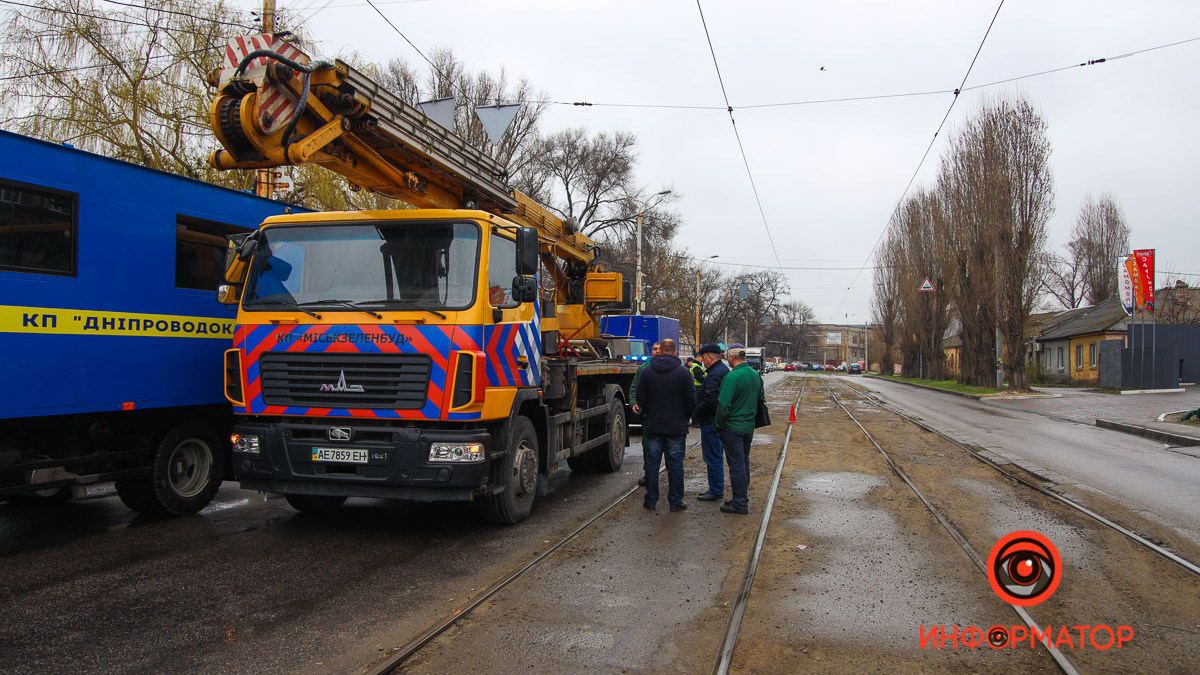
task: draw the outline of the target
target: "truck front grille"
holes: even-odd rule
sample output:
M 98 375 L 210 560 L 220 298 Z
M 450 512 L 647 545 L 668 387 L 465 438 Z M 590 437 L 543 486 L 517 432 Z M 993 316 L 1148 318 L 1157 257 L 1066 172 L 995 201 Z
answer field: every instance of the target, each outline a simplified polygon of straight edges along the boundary
M 418 354 L 370 354 L 292 353 L 270 352 L 262 355 L 259 361 L 263 400 L 269 405 L 347 408 L 420 409 L 426 401 L 431 365 L 429 356 Z

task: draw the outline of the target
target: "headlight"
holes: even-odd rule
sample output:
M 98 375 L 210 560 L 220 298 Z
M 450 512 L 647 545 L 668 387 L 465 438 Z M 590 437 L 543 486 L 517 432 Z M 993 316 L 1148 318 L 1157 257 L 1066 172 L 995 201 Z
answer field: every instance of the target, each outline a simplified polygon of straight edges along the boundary
M 242 435 L 234 432 L 231 436 L 231 442 L 233 450 L 237 452 L 256 454 L 260 454 L 260 438 L 256 435 Z
M 452 443 L 436 442 L 431 444 L 429 452 L 429 462 L 480 462 L 484 460 L 484 447 L 482 443 Z

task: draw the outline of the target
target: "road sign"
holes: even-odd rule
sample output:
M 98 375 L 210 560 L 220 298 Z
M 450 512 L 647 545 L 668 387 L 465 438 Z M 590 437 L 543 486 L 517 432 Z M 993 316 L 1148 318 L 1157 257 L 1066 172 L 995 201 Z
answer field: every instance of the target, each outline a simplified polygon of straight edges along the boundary
M 928 277 L 925 277 L 923 282 L 919 288 L 919 292 L 935 292 L 935 288 L 931 281 Z

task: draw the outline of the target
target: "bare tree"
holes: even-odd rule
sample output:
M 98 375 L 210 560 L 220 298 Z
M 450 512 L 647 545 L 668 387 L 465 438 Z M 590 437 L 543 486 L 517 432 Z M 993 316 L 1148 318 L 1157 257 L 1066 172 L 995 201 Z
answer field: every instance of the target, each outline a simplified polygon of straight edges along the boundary
M 1117 257 L 1129 253 L 1129 242 L 1130 230 L 1126 223 L 1123 213 L 1112 194 L 1106 193 L 1096 199 L 1089 195 L 1086 199 L 1077 218 L 1069 248 L 1081 270 L 1084 298 L 1089 305 L 1094 305 L 1116 295 L 1118 289 L 1118 270 L 1116 264 Z
M 1025 372 L 1027 345 L 1025 331 L 1026 323 L 1035 303 L 1040 285 L 1038 263 L 1043 254 L 1048 220 L 1052 214 L 1054 194 L 1049 162 L 1051 150 L 1045 119 L 1024 99 L 998 99 L 979 113 L 977 130 L 983 135 L 992 176 L 989 192 L 983 196 L 993 215 L 991 232 L 997 271 L 998 320 L 1004 351 L 1003 365 L 1010 390 L 1029 391 Z
M 880 360 L 881 372 L 889 375 L 894 372 L 895 352 L 900 325 L 900 275 L 903 262 L 902 240 L 896 229 L 889 227 L 876 261 L 874 292 L 872 299 L 872 320 L 876 325 L 876 332 L 880 342 L 877 353 Z
M 1065 309 L 1073 309 L 1079 307 L 1084 300 L 1083 266 L 1081 258 L 1077 255 L 1062 256 L 1047 252 L 1040 264 L 1042 289 Z
M 990 234 L 989 215 L 980 199 L 987 191 L 991 176 L 987 164 L 987 150 L 983 135 L 970 126 L 954 137 L 942 159 L 937 188 L 948 215 L 947 221 L 950 233 L 947 251 L 948 263 L 945 285 L 948 291 L 950 304 L 956 309 L 962 327 L 959 366 L 959 380 L 967 384 L 988 385 L 994 381 L 994 365 L 996 358 L 993 339 L 996 322 L 996 267 Z

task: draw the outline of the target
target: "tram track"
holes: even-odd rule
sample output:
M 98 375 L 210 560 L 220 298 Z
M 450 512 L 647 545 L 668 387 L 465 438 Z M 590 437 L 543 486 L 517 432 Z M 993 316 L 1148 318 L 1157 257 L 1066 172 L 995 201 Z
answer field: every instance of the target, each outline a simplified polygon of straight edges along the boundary
M 516 566 L 483 590 L 470 598 L 463 604 L 438 620 L 427 629 L 388 655 L 388 659 L 359 671 L 368 675 L 382 675 L 402 670 L 405 664 L 436 639 L 459 624 L 475 610 L 484 605 L 514 583 L 538 568 L 548 559 L 594 526 L 642 488 L 635 484 L 582 521 L 579 525 L 526 561 Z M 782 389 L 790 378 L 782 378 L 766 392 L 768 397 Z M 696 449 L 701 443 L 697 441 L 688 446 L 689 451 Z M 659 469 L 660 474 L 665 471 L 665 466 Z M 778 482 L 778 471 L 774 480 Z M 787 436 L 790 440 L 790 427 Z
M 833 390 L 828 378 L 821 378 L 829 397 L 861 431 L 873 447 L 884 459 L 893 473 L 907 485 L 925 508 L 963 551 L 986 578 L 987 572 L 984 560 L 956 526 L 952 524 L 882 446 L 877 439 L 845 405 Z M 1066 656 L 1054 644 L 1040 643 L 1061 670 L 1068 675 L 1078 675 L 1078 670 Z M 1040 626 L 1022 606 L 1009 605 L 1029 629 L 1043 632 Z
M 1037 483 L 970 446 L 955 439 L 847 382 L 824 381 L 828 396 L 883 457 L 892 471 L 911 489 L 921 503 L 983 574 L 987 574 L 982 555 L 966 540 L 969 535 L 979 546 L 979 506 L 972 506 L 967 483 L 955 481 L 936 482 L 937 469 L 931 469 L 922 457 L 940 456 L 945 460 L 961 451 L 980 463 L 955 474 L 961 481 L 984 480 L 1005 492 L 1009 508 L 1024 513 L 1022 519 L 1045 517 L 1037 514 L 1055 514 L 1064 527 L 1080 530 L 1082 524 L 1103 525 L 1086 529 L 1093 533 L 1093 559 L 1077 558 L 1074 592 L 1045 607 L 1048 615 L 1040 617 L 1056 626 L 1071 617 L 1105 615 L 1145 626 L 1171 625 L 1171 618 L 1150 623 L 1150 617 L 1174 616 L 1189 604 L 1173 600 L 1194 596 L 1198 565 L 1120 524 L 1112 514 L 1105 515 Z M 946 442 L 945 450 L 925 454 L 915 436 L 905 433 L 893 436 L 896 424 L 909 424 Z M 1062 672 L 1073 672 L 1081 657 L 1093 669 L 1094 651 L 1066 658 L 1060 650 L 1047 649 Z M 1143 554 L 1135 557 L 1118 553 L 1121 541 L 1135 546 Z M 1031 630 L 1035 624 L 1025 607 L 1011 606 Z M 1117 557 L 1125 562 L 1115 570 L 1106 570 L 1100 561 Z M 1149 630 L 1143 638 L 1165 644 L 1161 629 L 1153 636 Z M 860 417 L 863 410 L 874 410 L 885 413 L 885 417 Z M 1099 592 L 1098 581 L 1123 590 Z M 1186 615 L 1192 610 L 1184 609 L 1177 623 L 1190 628 Z M 1119 605 L 1126 609 L 1115 616 L 1108 608 Z M 1147 583 L 1140 581 L 1139 572 L 1157 581 Z M 1079 593 L 1080 587 L 1098 589 L 1092 593 Z M 904 470 L 906 466 L 913 472 L 916 482 Z M 1127 579 L 1113 574 L 1134 574 Z M 1143 615 L 1147 607 L 1155 609 Z
M 1066 496 L 1046 488 L 1010 471 L 970 446 L 962 442 L 883 401 L 869 392 L 855 392 L 863 395 L 863 399 L 935 435 L 967 453 L 975 459 L 1009 479 L 1054 500 L 1119 533 L 1143 547 L 1168 560 L 1179 565 L 1191 573 L 1200 576 L 1200 565 L 1186 559 L 1164 547 L 1125 527 Z

